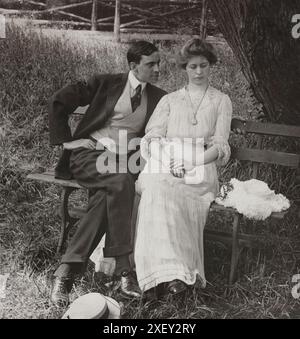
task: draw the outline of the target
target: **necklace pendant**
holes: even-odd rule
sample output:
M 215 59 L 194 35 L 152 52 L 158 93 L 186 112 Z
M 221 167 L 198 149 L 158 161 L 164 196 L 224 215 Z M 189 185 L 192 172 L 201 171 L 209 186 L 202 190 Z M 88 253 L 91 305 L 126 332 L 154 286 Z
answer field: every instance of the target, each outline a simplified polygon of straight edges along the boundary
M 192 120 L 192 125 L 197 125 L 198 121 L 194 118 Z

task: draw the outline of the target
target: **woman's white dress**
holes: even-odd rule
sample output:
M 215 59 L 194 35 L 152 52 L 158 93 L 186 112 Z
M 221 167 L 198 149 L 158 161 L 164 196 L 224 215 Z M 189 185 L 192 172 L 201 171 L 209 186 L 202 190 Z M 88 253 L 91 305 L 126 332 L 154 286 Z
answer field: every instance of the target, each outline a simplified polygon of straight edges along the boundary
M 141 173 L 135 187 L 141 196 L 137 220 L 136 239 L 134 255 L 139 286 L 144 291 L 156 286 L 161 283 L 179 279 L 190 285 L 194 284 L 198 276 L 203 287 L 206 283 L 204 271 L 203 242 L 203 231 L 211 202 L 215 199 L 218 189 L 218 179 L 215 161 L 204 166 L 204 180 L 199 184 L 186 184 L 184 178 L 178 178 L 169 173 Z M 146 128 L 146 134 L 142 141 L 144 145 L 149 145 L 152 138 L 204 138 L 211 145 L 217 145 L 219 154 L 217 161 L 221 165 L 226 163 L 230 156 L 230 149 L 228 143 L 232 113 L 232 105 L 228 96 L 214 88 L 209 86 L 196 115 L 198 124 L 192 125 L 193 107 L 199 106 L 200 99 L 196 97 L 187 100 L 187 93 L 185 87 L 163 97 L 156 108 Z

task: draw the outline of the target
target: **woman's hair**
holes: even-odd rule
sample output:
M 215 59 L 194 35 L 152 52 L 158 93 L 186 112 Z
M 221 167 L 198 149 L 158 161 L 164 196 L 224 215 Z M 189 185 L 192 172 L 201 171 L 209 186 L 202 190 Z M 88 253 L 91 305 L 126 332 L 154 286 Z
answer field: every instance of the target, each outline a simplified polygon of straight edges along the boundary
M 217 62 L 217 56 L 213 46 L 209 43 L 198 38 L 192 38 L 183 46 L 178 55 L 177 60 L 178 65 L 183 69 L 186 69 L 187 64 L 190 59 L 195 56 L 203 56 L 207 59 L 211 66 Z

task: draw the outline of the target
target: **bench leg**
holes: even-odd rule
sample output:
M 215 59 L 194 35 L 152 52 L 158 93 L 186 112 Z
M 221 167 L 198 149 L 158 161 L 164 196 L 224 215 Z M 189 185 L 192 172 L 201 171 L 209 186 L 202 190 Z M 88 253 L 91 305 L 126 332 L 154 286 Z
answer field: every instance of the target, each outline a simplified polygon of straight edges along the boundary
M 69 198 L 70 194 L 77 188 L 71 187 L 63 187 L 63 189 L 61 197 L 60 213 L 61 217 L 61 228 L 58 246 L 57 249 L 57 254 L 61 254 L 62 248 L 65 241 L 68 233 L 70 229 L 74 224 L 77 221 L 69 215 L 68 203 L 69 205 Z
M 232 245 L 231 265 L 230 269 L 229 284 L 231 285 L 233 282 L 235 278 L 238 261 L 240 253 L 239 242 L 238 236 L 239 228 L 239 221 L 240 217 L 239 213 L 234 215 L 233 226 Z

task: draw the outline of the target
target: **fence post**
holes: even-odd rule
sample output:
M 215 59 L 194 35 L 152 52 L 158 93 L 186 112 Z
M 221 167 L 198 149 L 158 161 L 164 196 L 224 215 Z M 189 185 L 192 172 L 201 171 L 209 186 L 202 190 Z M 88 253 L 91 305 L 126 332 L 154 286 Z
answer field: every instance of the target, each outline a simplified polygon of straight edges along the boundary
M 1 39 L 4 38 L 2 39 L 6 38 L 6 19 L 4 15 L 0 15 L 0 39 Z
M 207 16 L 208 2 L 207 0 L 203 0 L 202 5 L 201 17 L 200 30 L 200 36 L 203 41 L 206 37 L 207 25 Z
M 93 31 L 97 31 L 97 14 L 98 4 L 98 0 L 93 0 L 92 7 L 91 24 L 91 30 Z
M 116 0 L 115 7 L 115 12 L 114 29 L 114 36 L 116 41 L 119 42 L 121 41 L 120 36 L 120 18 L 121 4 L 121 0 Z

